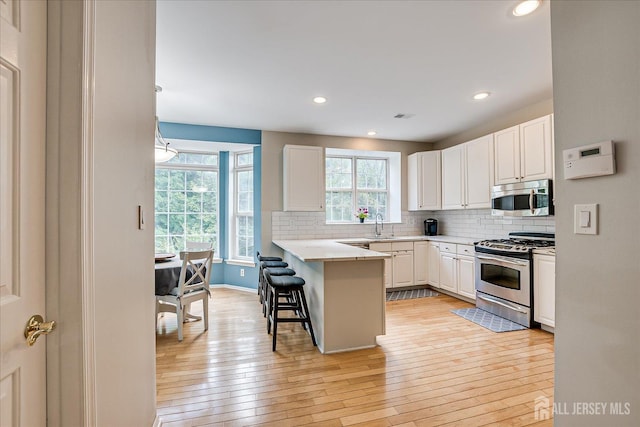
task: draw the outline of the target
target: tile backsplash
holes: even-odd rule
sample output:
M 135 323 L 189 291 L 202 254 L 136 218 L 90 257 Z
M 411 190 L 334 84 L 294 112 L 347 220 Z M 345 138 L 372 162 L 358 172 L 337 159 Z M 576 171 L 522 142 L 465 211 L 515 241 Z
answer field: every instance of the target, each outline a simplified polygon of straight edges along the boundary
M 425 212 L 403 211 L 401 217 L 401 223 L 385 224 L 381 235 L 387 237 L 392 235 L 399 236 L 409 236 L 420 235 L 424 234 L 423 221 L 427 218 L 434 218 L 438 220 L 438 234 L 460 237 L 480 238 L 505 238 L 511 231 L 555 232 L 555 220 L 553 216 L 544 217 L 516 218 L 492 216 L 490 209 L 478 209 L 474 210 L 456 210 Z M 327 239 L 357 237 L 374 237 L 374 222 L 369 219 L 363 224 L 356 223 L 348 224 L 325 224 L 325 212 L 289 212 L 273 211 L 272 216 L 272 240 L 308 239 Z

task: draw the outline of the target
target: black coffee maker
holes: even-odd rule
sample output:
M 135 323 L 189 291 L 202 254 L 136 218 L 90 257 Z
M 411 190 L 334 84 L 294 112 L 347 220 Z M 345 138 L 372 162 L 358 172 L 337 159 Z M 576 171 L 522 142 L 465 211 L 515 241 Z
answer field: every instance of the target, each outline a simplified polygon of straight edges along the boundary
M 424 220 L 424 231 L 426 236 L 433 236 L 437 235 L 437 231 L 438 221 L 435 219 L 431 218 Z

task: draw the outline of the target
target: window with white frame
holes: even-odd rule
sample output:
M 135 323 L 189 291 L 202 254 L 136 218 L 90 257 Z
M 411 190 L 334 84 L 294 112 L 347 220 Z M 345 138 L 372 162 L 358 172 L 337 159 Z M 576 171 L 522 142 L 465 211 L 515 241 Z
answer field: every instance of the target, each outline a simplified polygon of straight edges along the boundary
M 218 155 L 213 153 L 191 152 L 182 152 L 166 163 L 156 164 L 155 175 L 155 253 L 175 253 L 185 250 L 187 241 L 212 243 L 214 250 L 218 253 L 219 218 L 218 211 Z
M 352 155 L 331 154 L 327 151 L 326 160 L 326 220 L 333 223 L 348 222 L 353 222 L 357 220 L 355 214 L 360 209 L 366 209 L 371 217 L 381 214 L 384 219 L 389 219 L 389 158 L 374 155 L 368 156 L 364 154 Z
M 254 209 L 253 202 L 253 151 L 248 152 L 240 152 L 234 153 L 234 193 L 235 199 L 233 217 L 234 215 L 235 237 L 233 251 L 233 258 L 242 259 L 253 260 L 254 256 L 254 220 L 253 213 Z

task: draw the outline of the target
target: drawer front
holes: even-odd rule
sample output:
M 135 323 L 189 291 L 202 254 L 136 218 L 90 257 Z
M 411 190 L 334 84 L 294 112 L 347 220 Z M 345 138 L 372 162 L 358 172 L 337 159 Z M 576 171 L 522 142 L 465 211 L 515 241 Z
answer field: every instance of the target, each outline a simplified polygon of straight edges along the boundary
M 462 255 L 475 256 L 475 249 L 473 245 L 457 245 L 457 252 L 455 253 Z
M 457 246 L 456 244 L 448 243 L 440 243 L 440 250 L 441 252 L 454 253 L 454 254 L 457 253 Z
M 369 249 L 373 251 L 382 252 L 391 252 L 392 250 L 392 244 L 390 243 L 372 243 L 369 245 Z
M 413 242 L 392 242 L 391 245 L 393 251 L 413 251 Z

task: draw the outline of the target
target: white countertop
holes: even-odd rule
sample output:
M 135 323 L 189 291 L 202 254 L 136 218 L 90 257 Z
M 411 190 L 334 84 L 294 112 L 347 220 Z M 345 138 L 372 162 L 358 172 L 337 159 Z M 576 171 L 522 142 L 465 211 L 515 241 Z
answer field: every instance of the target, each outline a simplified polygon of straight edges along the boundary
M 294 256 L 305 262 L 328 261 L 372 260 L 379 259 L 390 258 L 392 255 L 347 245 L 334 240 L 278 240 L 272 242 L 277 246 L 290 253 Z
M 272 242 L 277 246 L 290 253 L 301 260 L 306 262 L 325 261 L 338 261 L 368 259 L 377 259 L 390 258 L 389 254 L 369 250 L 349 245 L 359 243 L 368 244 L 378 242 L 415 241 L 428 241 L 445 242 L 457 244 L 471 245 L 482 239 L 476 239 L 464 237 L 445 236 L 441 235 L 435 236 L 429 236 L 419 235 L 417 236 L 405 236 L 370 238 L 350 238 L 328 239 L 284 240 L 277 240 Z

